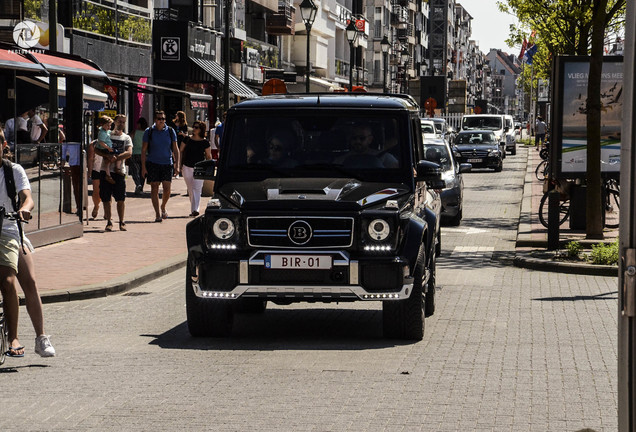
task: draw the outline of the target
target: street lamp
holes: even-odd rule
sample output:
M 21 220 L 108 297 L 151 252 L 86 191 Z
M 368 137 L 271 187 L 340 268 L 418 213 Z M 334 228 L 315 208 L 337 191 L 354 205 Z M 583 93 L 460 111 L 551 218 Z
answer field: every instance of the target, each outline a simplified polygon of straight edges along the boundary
M 310 60 L 310 37 L 311 29 L 315 19 L 316 15 L 318 9 L 313 0 L 303 0 L 300 5 L 301 16 L 306 28 L 307 34 L 306 61 L 306 93 L 310 93 L 310 73 L 311 69 Z
M 387 93 L 386 77 L 387 73 L 387 66 L 388 62 L 387 61 L 388 51 L 390 47 L 390 41 L 389 41 L 387 36 L 385 35 L 380 43 L 383 54 L 383 61 L 384 65 L 383 76 L 383 93 Z
M 345 30 L 347 39 L 349 43 L 350 47 L 350 54 L 349 87 L 349 91 L 352 92 L 353 82 L 352 71 L 353 73 L 354 53 L 354 44 L 357 38 L 358 32 L 353 19 L 350 19 L 349 23 Z
M 410 58 L 410 55 L 408 50 L 407 47 L 404 47 L 401 52 L 401 59 L 403 64 L 404 62 L 404 93 L 408 93 L 408 75 L 407 70 L 408 66 L 408 62 Z

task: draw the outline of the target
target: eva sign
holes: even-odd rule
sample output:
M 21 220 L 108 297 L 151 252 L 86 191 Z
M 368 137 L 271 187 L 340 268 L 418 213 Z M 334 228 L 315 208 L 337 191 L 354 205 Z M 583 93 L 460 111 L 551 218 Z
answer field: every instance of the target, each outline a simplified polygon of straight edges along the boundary
M 180 37 L 161 37 L 161 60 L 166 61 L 180 61 Z

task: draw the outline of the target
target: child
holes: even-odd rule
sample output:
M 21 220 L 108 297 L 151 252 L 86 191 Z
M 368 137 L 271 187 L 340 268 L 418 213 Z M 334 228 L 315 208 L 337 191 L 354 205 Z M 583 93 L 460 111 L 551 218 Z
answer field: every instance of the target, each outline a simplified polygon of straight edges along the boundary
M 104 115 L 99 118 L 100 125 L 96 147 L 96 148 L 108 151 L 109 152 L 117 154 L 113 149 L 113 144 L 110 138 L 110 131 L 113 120 L 108 116 Z M 115 184 L 115 183 L 110 174 L 110 163 L 105 158 L 102 163 L 105 168 L 105 179 L 111 184 Z M 121 161 L 117 161 L 115 169 L 116 172 L 121 173 Z

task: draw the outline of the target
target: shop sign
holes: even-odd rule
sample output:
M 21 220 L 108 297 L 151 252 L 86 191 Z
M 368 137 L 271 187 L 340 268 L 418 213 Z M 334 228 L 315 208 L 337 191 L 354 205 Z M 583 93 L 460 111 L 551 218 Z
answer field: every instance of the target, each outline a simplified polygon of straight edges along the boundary
M 166 61 L 180 61 L 180 37 L 161 37 L 161 60 Z

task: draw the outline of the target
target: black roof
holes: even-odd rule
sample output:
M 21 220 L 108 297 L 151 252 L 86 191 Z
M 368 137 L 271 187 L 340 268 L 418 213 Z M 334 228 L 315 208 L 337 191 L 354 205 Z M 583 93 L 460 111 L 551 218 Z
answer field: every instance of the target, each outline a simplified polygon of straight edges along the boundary
M 391 95 L 367 93 L 311 93 L 307 94 L 280 94 L 260 97 L 244 101 L 232 106 L 231 110 L 274 108 L 305 108 L 318 107 L 322 108 L 326 107 L 333 108 L 372 108 L 395 109 L 405 109 L 411 111 L 419 111 L 419 107 L 412 97 L 404 95 Z

